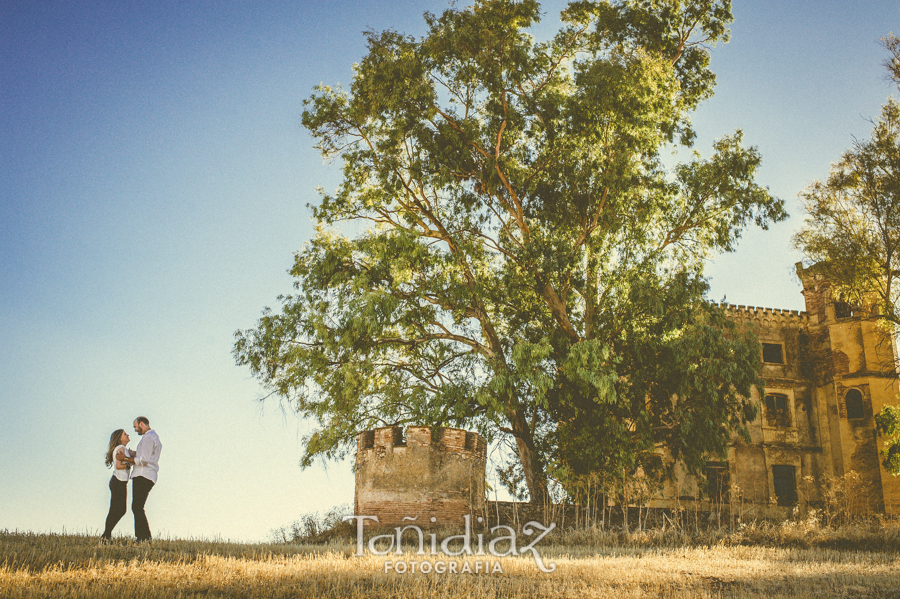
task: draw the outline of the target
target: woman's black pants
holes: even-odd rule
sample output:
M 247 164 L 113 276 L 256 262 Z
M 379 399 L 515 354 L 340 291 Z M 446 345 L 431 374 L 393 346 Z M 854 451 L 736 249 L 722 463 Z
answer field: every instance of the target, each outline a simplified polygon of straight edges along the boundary
M 127 481 L 122 481 L 112 475 L 109 485 L 111 493 L 110 507 L 106 521 L 105 530 L 103 534 L 103 538 L 110 539 L 113 530 L 118 522 L 125 514 L 127 510 Z

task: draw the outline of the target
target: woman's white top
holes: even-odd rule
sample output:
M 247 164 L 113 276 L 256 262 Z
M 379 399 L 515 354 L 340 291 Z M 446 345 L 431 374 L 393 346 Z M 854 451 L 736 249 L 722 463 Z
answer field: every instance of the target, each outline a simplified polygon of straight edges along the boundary
M 113 453 L 114 467 L 113 475 L 118 479 L 125 482 L 129 481 L 131 466 L 127 463 L 125 469 L 114 468 L 119 462 L 116 455 L 121 451 L 127 456 L 128 452 L 125 446 L 120 444 L 116 448 Z

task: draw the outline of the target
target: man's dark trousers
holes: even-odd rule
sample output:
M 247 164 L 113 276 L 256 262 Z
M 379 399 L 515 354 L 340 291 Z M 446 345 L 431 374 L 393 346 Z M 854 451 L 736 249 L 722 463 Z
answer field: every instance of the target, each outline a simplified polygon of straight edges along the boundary
M 150 491 L 154 486 L 154 482 L 142 476 L 137 476 L 132 479 L 133 488 L 132 489 L 133 498 L 132 505 L 132 511 L 134 515 L 135 535 L 138 541 L 147 541 L 151 539 L 151 534 L 144 508 L 146 501 Z

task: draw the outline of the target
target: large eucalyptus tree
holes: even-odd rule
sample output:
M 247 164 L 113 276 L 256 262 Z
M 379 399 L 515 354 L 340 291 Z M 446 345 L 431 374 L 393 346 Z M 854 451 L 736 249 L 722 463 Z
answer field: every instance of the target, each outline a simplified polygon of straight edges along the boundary
M 425 16 L 429 31 L 420 40 L 391 31 L 368 34 L 368 53 L 356 67 L 350 90 L 322 86 L 307 100 L 303 120 L 324 156 L 343 162 L 343 184 L 312 207 L 318 233 L 294 259 L 295 293 L 282 297 L 279 311 L 266 310 L 255 327 L 236 334 L 235 355 L 264 385 L 319 425 L 306 440 L 305 465 L 317 456 L 338 457 L 350 450 L 356 431 L 379 425 L 411 423 L 476 427 L 489 437 L 513 441 L 532 500 L 545 494 L 548 475 L 625 471 L 656 465 L 662 448 L 695 470 L 710 453 L 720 453 L 755 413 L 747 398 L 759 378 L 759 347 L 752 333 L 735 329 L 706 297 L 701 262 L 713 252 L 731 251 L 748 222 L 762 227 L 784 218 L 783 203 L 753 181 L 761 158 L 755 149 L 741 146 L 741 132 L 720 138 L 707 159 L 693 153 L 688 162 L 666 169 L 660 152 L 692 145 L 691 112 L 713 92 L 708 47 L 727 38 L 730 0 L 574 2 L 562 13 L 564 25 L 550 41 L 536 41 L 529 32 L 541 13 L 535 0 L 477 0 L 473 7 Z

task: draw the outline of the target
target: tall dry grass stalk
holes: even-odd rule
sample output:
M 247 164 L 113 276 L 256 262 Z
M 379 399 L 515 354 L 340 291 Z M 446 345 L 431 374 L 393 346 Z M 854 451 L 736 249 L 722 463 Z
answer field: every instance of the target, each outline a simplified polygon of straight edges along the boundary
M 609 529 L 596 528 L 564 531 L 548 538 L 548 542 L 572 548 L 632 548 L 641 549 L 651 547 L 671 548 L 717 546 L 750 546 L 803 549 L 827 549 L 841 551 L 864 551 L 900 554 L 900 523 L 873 518 L 848 525 L 834 527 L 823 524 L 821 514 L 812 510 L 800 519 L 780 522 L 756 521 L 740 523 L 736 526 L 713 526 L 697 529 L 691 524 L 680 524 L 667 519 L 667 526 L 626 533 L 617 528 Z
M 566 546 L 562 535 L 542 549 L 546 560 L 557 562 L 557 570 L 548 574 L 540 572 L 530 557 L 490 558 L 501 565 L 503 574 L 398 574 L 384 571 L 385 556 L 354 557 L 352 545 L 242 544 L 193 540 L 158 540 L 149 546 L 123 542 L 101 546 L 95 537 L 0 532 L 0 598 L 88 597 L 124 599 L 142 597 L 413 597 L 420 599 L 447 597 L 474 599 L 501 597 L 556 597 L 603 598 L 660 597 L 809 598 L 861 596 L 872 597 L 900 597 L 900 554 L 890 553 L 748 546 L 672 547 L 642 545 L 639 539 L 609 547 L 593 546 L 590 542 Z M 413 558 L 421 560 L 456 559 L 439 557 Z

